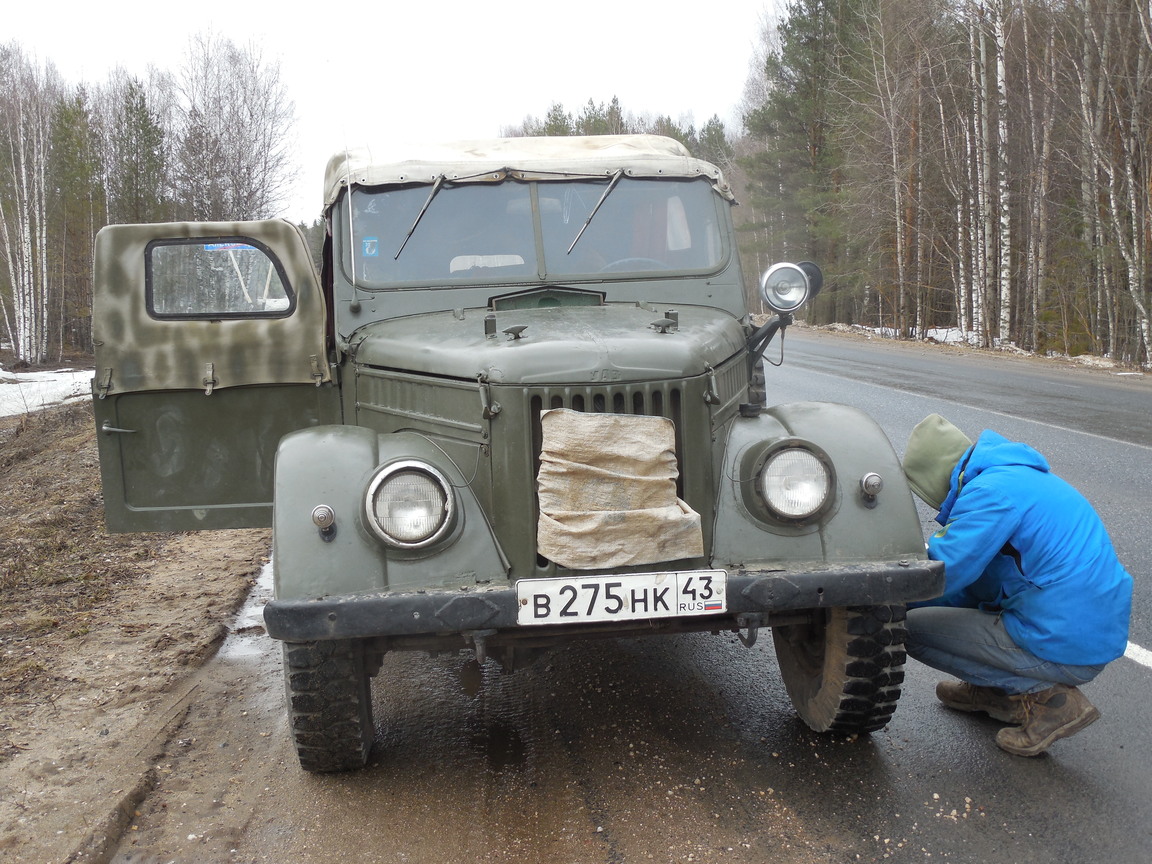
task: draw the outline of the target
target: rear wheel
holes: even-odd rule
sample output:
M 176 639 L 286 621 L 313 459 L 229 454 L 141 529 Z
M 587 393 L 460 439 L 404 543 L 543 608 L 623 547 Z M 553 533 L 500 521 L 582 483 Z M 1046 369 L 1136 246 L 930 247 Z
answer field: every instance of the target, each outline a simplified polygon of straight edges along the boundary
M 283 643 L 284 671 L 290 729 L 302 769 L 314 772 L 327 772 L 352 770 L 364 767 L 374 739 L 370 678 L 364 650 L 358 643 L 348 640 Z
M 814 611 L 808 622 L 773 628 L 773 639 L 784 684 L 795 709 L 807 725 L 817 732 L 834 731 L 848 733 L 869 732 L 882 728 L 891 718 L 900 695 L 904 675 L 906 627 L 904 605 L 893 606 L 845 607 Z

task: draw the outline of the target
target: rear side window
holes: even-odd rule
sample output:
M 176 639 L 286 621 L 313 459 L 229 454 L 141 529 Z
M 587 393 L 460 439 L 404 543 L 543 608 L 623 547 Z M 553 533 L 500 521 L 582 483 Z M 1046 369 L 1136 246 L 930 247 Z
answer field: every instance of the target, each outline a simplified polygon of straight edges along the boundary
M 280 263 L 263 244 L 249 238 L 224 237 L 152 242 L 145 249 L 146 283 L 149 313 L 157 318 L 274 318 L 290 315 L 295 305 L 295 297 Z

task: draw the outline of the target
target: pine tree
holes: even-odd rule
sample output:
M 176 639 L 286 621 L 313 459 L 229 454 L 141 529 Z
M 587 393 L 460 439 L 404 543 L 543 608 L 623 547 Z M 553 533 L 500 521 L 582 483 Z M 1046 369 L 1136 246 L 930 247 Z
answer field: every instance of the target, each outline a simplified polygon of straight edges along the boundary
M 135 223 L 161 221 L 169 217 L 169 209 L 165 196 L 168 184 L 167 171 L 166 140 L 159 113 L 151 104 L 144 84 L 138 78 L 127 78 L 121 85 L 114 101 L 108 137 L 108 216 L 111 223 Z
M 548 110 L 537 134 L 547 136 L 568 136 L 576 134 L 571 114 L 566 111 L 561 103 L 553 103 Z
M 730 167 L 734 154 L 734 150 L 732 144 L 728 139 L 724 125 L 718 115 L 714 115 L 701 129 L 696 141 L 695 155 L 724 169 Z
M 754 256 L 771 260 L 815 259 L 831 274 L 842 273 L 840 258 L 844 233 L 837 205 L 843 179 L 843 156 L 834 133 L 848 107 L 840 95 L 847 79 L 847 49 L 859 19 L 858 0 L 793 0 L 786 7 L 787 17 L 765 39 L 776 36 L 776 44 L 765 46 L 763 101 L 747 105 L 743 123 L 757 150 L 742 160 L 749 177 L 750 204 L 756 220 L 743 226 L 753 247 L 766 246 L 766 257 L 759 248 L 751 250 Z M 844 280 L 830 279 L 814 315 L 824 308 L 826 317 L 841 317 L 847 310 L 837 307 L 836 289 Z
M 103 223 L 105 210 L 101 148 L 86 89 L 82 86 L 60 98 L 53 116 L 49 165 L 50 187 L 49 207 L 52 287 L 56 340 L 60 353 L 67 349 L 87 351 L 91 348 L 92 257 L 94 233 Z

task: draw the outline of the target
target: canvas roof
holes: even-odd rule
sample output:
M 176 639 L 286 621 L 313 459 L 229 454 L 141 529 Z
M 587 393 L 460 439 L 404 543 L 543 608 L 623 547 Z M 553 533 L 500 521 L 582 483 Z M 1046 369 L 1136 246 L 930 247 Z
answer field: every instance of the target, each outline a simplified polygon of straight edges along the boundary
M 691 156 L 685 147 L 673 139 L 655 135 L 604 136 L 523 137 L 461 141 L 435 144 L 389 145 L 382 147 L 362 147 L 339 152 L 329 160 L 325 177 L 325 209 L 334 202 L 343 188 L 350 185 L 371 186 L 432 183 L 439 177 L 455 182 L 493 182 L 510 176 L 519 179 L 567 179 L 611 176 L 622 170 L 627 177 L 709 178 L 718 193 L 731 200 L 733 196 L 718 167 Z

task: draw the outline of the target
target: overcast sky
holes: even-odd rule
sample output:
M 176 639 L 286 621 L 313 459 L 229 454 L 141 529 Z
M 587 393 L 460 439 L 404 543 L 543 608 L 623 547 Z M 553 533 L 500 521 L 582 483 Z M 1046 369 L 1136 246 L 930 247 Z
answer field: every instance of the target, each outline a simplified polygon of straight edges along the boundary
M 190 34 L 210 30 L 241 44 L 253 41 L 270 61 L 277 61 L 296 109 L 299 176 L 287 217 L 309 220 L 320 213 L 324 167 L 330 154 L 342 148 L 384 140 L 442 140 L 498 136 L 502 127 L 519 125 L 527 116 L 543 117 L 554 101 L 576 114 L 589 99 L 607 104 L 616 95 L 625 111 L 690 120 L 699 127 L 715 114 L 732 128 L 764 14 L 773 0 L 713 0 L 707 3 L 659 4 L 609 0 L 582 0 L 568 5 L 537 0 L 369 2 L 303 2 L 289 15 L 287 3 L 252 0 L 184 5 L 128 0 L 101 0 L 83 4 L 8 3 L 0 27 L 0 39 L 17 42 L 39 61 L 51 60 L 67 82 L 102 83 L 116 64 L 142 77 L 149 64 L 174 70 L 180 66 Z

